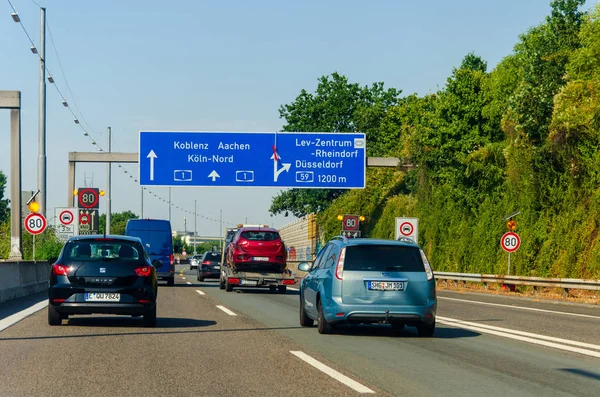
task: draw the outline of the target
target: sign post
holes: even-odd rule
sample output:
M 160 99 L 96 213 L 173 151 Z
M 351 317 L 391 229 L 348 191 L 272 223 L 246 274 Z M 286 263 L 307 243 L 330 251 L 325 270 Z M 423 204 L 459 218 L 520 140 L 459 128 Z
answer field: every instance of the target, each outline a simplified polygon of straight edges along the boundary
M 46 219 L 43 214 L 39 213 L 30 213 L 25 219 L 24 224 L 26 231 L 33 235 L 33 239 L 32 254 L 32 258 L 35 262 L 35 236 L 42 233 L 47 228 L 47 223 Z
M 395 224 L 395 239 L 397 240 L 402 237 L 409 238 L 418 244 L 418 218 L 397 217 Z
M 511 253 L 516 251 L 520 247 L 521 241 L 519 236 L 515 233 L 511 231 L 512 232 L 507 232 L 502 236 L 501 241 L 501 246 L 508 254 L 508 269 L 507 274 L 510 275 L 510 259 Z
M 141 186 L 246 187 L 364 189 L 366 182 L 366 138 L 364 133 L 303 133 L 247 132 L 185 132 L 141 131 L 139 135 L 139 178 Z

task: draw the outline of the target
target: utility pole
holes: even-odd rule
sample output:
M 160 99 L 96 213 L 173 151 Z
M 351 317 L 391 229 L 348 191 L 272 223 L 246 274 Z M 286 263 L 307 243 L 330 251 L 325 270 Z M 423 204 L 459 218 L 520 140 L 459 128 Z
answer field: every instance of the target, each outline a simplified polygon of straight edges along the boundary
M 169 189 L 169 204 L 168 202 L 169 208 L 168 210 L 169 214 L 169 221 L 171 221 L 171 187 L 167 188 Z
M 184 217 L 184 242 L 187 243 L 187 237 L 188 239 L 187 232 L 187 219 L 188 218 Z
M 223 211 L 221 208 L 220 213 L 220 237 L 222 241 L 223 237 L 223 228 L 222 223 L 223 223 L 222 219 L 222 215 Z
M 196 247 L 197 231 L 197 217 L 196 206 L 197 200 L 194 200 L 194 213 L 195 217 L 194 222 L 194 255 L 198 254 L 197 253 Z
M 40 46 L 39 50 L 40 60 L 39 95 L 38 124 L 38 188 L 40 192 L 39 202 L 40 206 L 40 213 L 47 217 L 46 199 L 47 195 L 46 188 L 46 91 L 45 74 L 46 70 L 45 65 L 45 29 L 46 23 L 45 8 L 41 7 L 40 36 Z
M 111 231 L 111 196 L 112 192 L 111 183 L 111 164 L 110 160 L 107 164 L 107 190 L 106 213 L 106 222 L 105 233 L 110 235 Z M 108 153 L 111 153 L 111 127 L 108 127 L 107 133 L 108 137 Z

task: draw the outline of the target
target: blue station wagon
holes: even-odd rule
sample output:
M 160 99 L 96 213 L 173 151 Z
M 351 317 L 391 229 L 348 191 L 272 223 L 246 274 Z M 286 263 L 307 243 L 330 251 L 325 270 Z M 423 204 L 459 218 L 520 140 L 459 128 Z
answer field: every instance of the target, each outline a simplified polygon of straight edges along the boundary
M 300 325 L 310 327 L 317 321 L 319 334 L 332 333 L 335 327 L 342 324 L 381 323 L 391 324 L 393 330 L 400 331 L 405 325 L 416 326 L 419 336 L 430 336 L 434 335 L 437 303 L 435 281 L 433 271 L 423 250 L 409 238 L 397 241 L 362 238 L 354 239 L 339 236 L 333 238 L 319 253 L 314 263 L 302 262 L 297 269 L 308 273 L 300 284 Z

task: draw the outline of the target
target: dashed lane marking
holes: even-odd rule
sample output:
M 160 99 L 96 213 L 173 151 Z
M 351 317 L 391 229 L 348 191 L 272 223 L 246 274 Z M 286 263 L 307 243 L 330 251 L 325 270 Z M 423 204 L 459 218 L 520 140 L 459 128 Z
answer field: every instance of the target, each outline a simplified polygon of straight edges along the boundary
M 227 308 L 223 306 L 219 305 L 215 306 L 224 312 L 231 316 L 236 316 L 236 313 L 235 313 Z
M 197 293 L 201 295 L 205 295 L 205 293 L 204 292 L 200 290 L 196 290 Z

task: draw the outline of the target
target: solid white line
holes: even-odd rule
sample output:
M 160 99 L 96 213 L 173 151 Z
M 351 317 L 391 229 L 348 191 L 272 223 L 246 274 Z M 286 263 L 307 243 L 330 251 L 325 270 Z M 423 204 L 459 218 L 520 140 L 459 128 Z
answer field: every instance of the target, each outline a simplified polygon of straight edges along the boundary
M 189 285 L 193 284 L 192 283 L 188 281 L 186 283 Z
M 471 323 L 453 319 L 437 316 L 436 321 L 443 324 L 489 334 L 539 345 L 545 346 L 590 356 L 600 358 L 600 351 L 594 351 L 585 349 L 552 342 L 543 339 L 551 339 L 543 335 L 531 334 L 541 339 L 536 339 L 529 337 L 518 335 L 522 332 L 513 330 L 496 327 L 491 327 L 499 330 L 491 329 L 484 325 L 476 323 Z M 573 342 L 569 341 L 571 344 L 575 344 Z
M 205 293 L 204 292 L 200 290 L 196 290 L 197 293 L 201 295 L 205 295 Z
M 236 316 L 236 313 L 233 312 L 227 308 L 223 306 L 219 305 L 215 306 L 218 308 L 229 315 L 234 316 Z
M 360 393 L 369 394 L 375 393 L 374 391 L 359 383 L 344 375 L 330 367 L 322 363 L 301 351 L 290 351 L 290 353 L 294 355 L 309 364 L 333 378 L 356 391 Z
M 494 303 L 477 301 L 462 299 L 446 297 L 438 297 L 438 299 L 456 301 L 485 305 L 492 306 L 503 307 L 515 309 L 534 311 L 541 312 L 573 316 L 591 318 L 596 319 L 600 319 L 600 316 L 596 316 L 583 314 L 573 313 L 559 311 L 555 311 L 543 309 L 533 308 Z
M 0 321 L 0 332 L 9 327 L 13 325 L 34 313 L 44 308 L 49 304 L 47 299 L 34 305 L 21 311 L 11 315 L 1 320 Z

